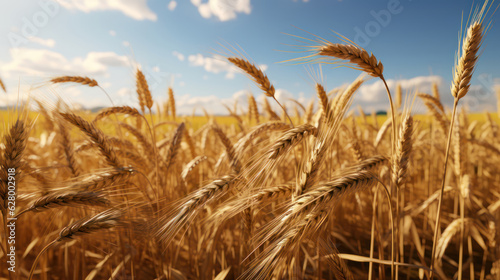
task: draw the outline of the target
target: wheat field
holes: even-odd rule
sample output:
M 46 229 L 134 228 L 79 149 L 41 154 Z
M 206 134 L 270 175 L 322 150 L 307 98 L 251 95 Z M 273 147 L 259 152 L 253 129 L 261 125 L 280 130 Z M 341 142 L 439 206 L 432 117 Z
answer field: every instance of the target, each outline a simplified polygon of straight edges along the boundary
M 287 108 L 277 100 L 274 87 L 267 75 L 246 57 L 230 56 L 225 58 L 255 83 L 267 98 L 260 104 L 252 94 L 248 96 L 248 108 L 227 107 L 228 116 L 183 116 L 176 113 L 174 88 L 167 89 L 168 102 L 153 100 L 144 72 L 135 68 L 137 106 L 117 106 L 105 108 L 97 114 L 75 109 L 61 101 L 56 104 L 37 98 L 2 113 L 4 121 L 0 162 L 0 206 L 2 221 L 0 232 L 0 279 L 295 279 L 500 279 L 500 163 L 499 112 L 474 114 L 459 102 L 467 93 L 489 24 L 483 21 L 488 8 L 487 1 L 469 20 L 458 50 L 450 92 L 440 92 L 435 84 L 431 92 L 390 92 L 385 80 L 383 63 L 373 54 L 340 35 L 338 44 L 317 37 L 309 42 L 311 54 L 291 61 L 303 64 L 329 62 L 359 70 L 361 75 L 347 87 L 331 89 L 318 82 L 314 96 L 307 105 L 295 100 L 295 108 Z M 361 85 L 370 78 L 380 80 L 387 86 L 388 116 L 383 117 L 351 108 L 352 99 Z M 84 76 L 62 76 L 47 80 L 47 86 L 63 83 L 75 83 L 83 87 L 100 87 L 98 81 Z M 455 99 L 451 108 L 441 102 L 443 95 L 450 95 Z M 415 103 L 428 109 L 424 115 L 412 113 Z

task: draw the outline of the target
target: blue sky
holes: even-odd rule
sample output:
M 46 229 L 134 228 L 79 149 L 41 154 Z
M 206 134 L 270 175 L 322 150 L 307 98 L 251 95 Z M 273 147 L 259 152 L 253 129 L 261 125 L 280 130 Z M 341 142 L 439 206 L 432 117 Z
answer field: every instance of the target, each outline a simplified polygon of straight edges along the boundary
M 236 99 L 244 108 L 248 91 L 260 99 L 262 94 L 247 77 L 225 62 L 226 48 L 240 51 L 265 70 L 282 100 L 292 97 L 306 103 L 315 95 L 314 83 L 319 79 L 310 73 L 319 71 L 318 65 L 298 65 L 278 62 L 303 56 L 298 45 L 311 44 L 286 34 L 312 39 L 317 35 L 334 42 L 340 42 L 332 31 L 342 34 L 358 43 L 384 63 L 384 75 L 392 88 L 400 82 L 405 93 L 412 93 L 417 90 L 430 93 L 431 82 L 438 82 L 444 102 L 451 102 L 449 87 L 462 17 L 466 20 L 473 3 L 469 1 L 386 0 L 380 1 L 342 0 L 166 0 L 25 0 L 4 2 L 0 16 L 0 75 L 8 89 L 8 94 L 1 97 L 0 103 L 13 102 L 19 97 L 55 95 L 63 96 L 65 100 L 81 104 L 86 107 L 111 105 L 101 90 L 72 85 L 54 86 L 47 83 L 50 78 L 61 75 L 80 75 L 95 78 L 117 104 L 136 105 L 134 69 L 139 66 L 146 73 L 155 99 L 165 101 L 167 88 L 172 85 L 175 93 L 179 112 L 188 113 L 203 106 L 212 113 L 224 113 L 221 103 L 232 104 Z M 496 101 L 493 88 L 500 83 L 499 65 L 500 29 L 494 21 L 500 18 L 499 14 L 490 12 L 485 20 L 494 22 L 486 38 L 473 81 L 472 91 L 463 102 L 473 110 L 495 110 Z M 361 89 L 353 101 L 369 111 L 387 108 L 387 100 L 381 82 L 371 78 Z M 328 90 L 350 83 L 361 73 L 355 70 L 322 65 L 322 81 Z M 492 3 L 494 9 L 500 3 Z

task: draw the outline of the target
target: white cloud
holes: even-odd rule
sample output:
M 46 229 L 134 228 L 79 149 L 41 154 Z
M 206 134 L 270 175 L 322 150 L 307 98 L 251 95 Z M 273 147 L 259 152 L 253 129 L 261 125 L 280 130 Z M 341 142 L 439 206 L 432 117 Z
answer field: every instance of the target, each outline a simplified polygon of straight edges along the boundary
M 104 83 L 99 83 L 101 87 L 105 89 L 110 88 L 112 84 L 109 82 L 102 82 Z
M 191 0 L 191 3 L 197 7 L 199 12 L 202 17 L 206 18 L 217 17 L 221 21 L 226 21 L 231 20 L 236 18 L 238 13 L 251 14 L 251 9 L 250 0 L 209 0 L 203 4 L 201 0 Z
M 182 53 L 175 51 L 174 50 L 172 54 L 179 60 L 182 61 L 184 61 L 185 57 Z
M 239 108 L 244 111 L 248 109 L 248 95 L 253 93 L 248 90 L 239 90 L 230 97 L 228 98 L 221 98 L 215 95 L 205 96 L 192 96 L 188 94 L 177 96 L 176 94 L 176 101 L 177 111 L 181 114 L 192 114 L 193 109 L 198 109 L 197 113 L 200 114 L 203 107 L 211 114 L 228 114 L 227 110 L 222 104 L 228 105 L 231 108 L 233 108 L 233 104 L 237 103 Z M 276 89 L 276 98 L 284 105 L 288 107 L 289 109 L 296 105 L 296 104 L 288 99 L 294 98 L 294 95 L 285 89 Z M 274 102 L 268 100 L 275 111 L 281 114 L 281 107 Z M 257 98 L 266 98 L 262 95 Z M 300 98 L 297 100 L 301 100 L 304 98 Z M 238 113 L 242 113 L 240 110 Z M 255 92 L 253 95 L 256 96 Z
M 132 90 L 129 88 L 122 88 L 117 91 L 117 95 L 121 97 L 126 97 L 131 95 L 132 94 Z
M 401 85 L 403 97 L 403 102 L 407 102 L 409 105 L 412 101 L 413 95 L 417 92 L 432 94 L 432 84 L 437 82 L 440 92 L 441 90 L 441 97 L 446 104 L 447 95 L 442 93 L 446 90 L 446 86 L 443 86 L 443 79 L 439 76 L 420 76 L 409 79 L 402 79 L 398 80 L 390 79 L 386 81 L 394 99 L 397 84 Z M 384 84 L 379 80 L 374 80 L 376 81 L 371 83 L 366 82 L 358 89 L 353 98 L 353 105 L 361 105 L 366 111 L 389 110 L 389 103 L 386 90 Z M 419 111 L 424 108 L 417 107 L 415 110 Z
M 208 72 L 212 73 L 216 73 L 226 72 L 225 78 L 230 79 L 234 78 L 236 72 L 238 71 L 236 67 L 225 61 L 223 57 L 218 56 L 214 57 L 206 57 L 200 54 L 194 55 L 188 55 L 188 60 L 192 66 L 200 66 L 204 68 Z
M 55 46 L 55 40 L 51 39 L 45 39 L 33 36 L 29 38 L 29 41 L 46 47 L 50 47 L 51 48 Z
M 402 89 L 403 95 L 407 92 L 410 93 L 419 92 L 432 93 L 432 84 L 437 83 L 438 85 L 442 83 L 442 78 L 439 76 L 419 76 L 411 79 L 395 80 L 391 79 L 387 80 L 388 87 L 393 94 L 395 93 L 397 84 L 400 84 Z M 359 88 L 357 96 L 359 101 L 368 102 L 373 102 L 382 100 L 387 101 L 383 99 L 387 95 L 385 87 L 382 81 L 378 80 L 373 83 L 369 84 L 365 83 Z
M 200 66 L 204 68 L 208 72 L 217 74 L 224 72 L 226 73 L 225 78 L 229 79 L 233 79 L 236 73 L 241 72 L 237 67 L 227 61 L 225 57 L 218 55 L 213 56 L 215 57 L 206 57 L 199 53 L 195 55 L 189 55 L 188 58 L 189 63 L 193 66 Z M 269 67 L 265 64 L 257 65 L 262 71 L 266 71 Z M 174 51 L 174 55 L 179 55 L 180 54 Z M 208 77 L 203 77 L 203 79 L 208 79 Z M 181 58 L 184 58 L 183 54 Z M 178 56 L 179 60 L 181 60 Z
M 64 89 L 64 94 L 74 98 L 80 96 L 82 93 L 81 89 L 77 87 L 69 87 Z
M 119 55 L 113 52 L 90 52 L 84 57 L 77 57 L 69 59 L 57 52 L 41 49 L 19 48 L 10 50 L 11 57 L 11 61 L 4 63 L 0 68 L 6 78 L 19 75 L 38 76 L 63 74 L 66 75 L 106 75 L 109 67 L 115 67 L 128 66 L 129 64 L 127 57 Z
M 204 3 L 205 4 L 201 4 L 198 8 L 198 10 L 200 14 L 203 18 L 210 18 L 212 16 L 212 12 L 210 6 L 208 4 Z
M 126 15 L 136 20 L 146 20 L 157 21 L 157 15 L 152 11 L 151 11 L 147 5 L 147 0 L 58 0 L 59 3 L 64 7 L 71 10 L 80 10 L 87 13 L 93 11 L 116 10 L 120 11 Z
M 180 96 L 176 96 L 176 102 L 177 112 L 180 114 L 191 114 L 193 111 L 193 109 L 199 109 L 198 113 L 201 113 L 201 109 L 204 108 L 210 113 L 214 114 L 218 114 L 223 113 L 225 109 L 222 105 L 220 98 L 214 95 L 199 97 L 190 96 L 189 94 Z
M 116 32 L 113 30 L 111 30 L 110 29 L 109 34 L 114 37 L 115 35 L 116 37 Z
M 173 0 L 169 2 L 168 6 L 167 6 L 170 11 L 176 10 L 175 9 L 177 6 L 177 2 Z
M 289 110 L 293 108 L 296 104 L 295 102 L 291 101 L 291 99 L 295 99 L 300 102 L 304 104 L 307 104 L 305 98 L 303 97 L 303 93 L 301 93 L 299 98 L 296 98 L 292 93 L 285 89 L 283 89 L 279 88 L 275 90 L 275 96 L 278 101 Z M 268 99 L 268 101 L 273 110 L 281 114 L 282 110 L 282 108 L 274 101 L 270 99 Z M 262 94 L 263 95 L 259 96 L 259 101 L 263 103 L 263 99 L 267 98 L 266 96 Z

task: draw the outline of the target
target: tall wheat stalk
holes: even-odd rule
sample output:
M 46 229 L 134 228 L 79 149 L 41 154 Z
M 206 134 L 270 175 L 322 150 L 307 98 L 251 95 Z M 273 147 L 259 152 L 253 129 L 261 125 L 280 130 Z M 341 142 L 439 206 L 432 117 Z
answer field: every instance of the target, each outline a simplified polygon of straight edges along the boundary
M 479 12 L 474 14 L 472 21 L 468 28 L 459 51 L 459 56 L 455 64 L 453 80 L 451 87 L 451 93 L 454 98 L 453 109 L 449 129 L 445 154 L 444 170 L 443 173 L 438 204 L 437 214 L 433 242 L 431 261 L 431 268 L 430 279 L 432 279 L 434 275 L 434 257 L 436 249 L 438 232 L 440 229 L 440 223 L 442 202 L 445 184 L 450 145 L 453 131 L 454 121 L 459 100 L 467 94 L 469 89 L 472 76 L 478 57 L 478 52 L 483 40 L 483 17 L 489 0 L 486 0 Z M 459 274 L 463 273 L 459 270 Z

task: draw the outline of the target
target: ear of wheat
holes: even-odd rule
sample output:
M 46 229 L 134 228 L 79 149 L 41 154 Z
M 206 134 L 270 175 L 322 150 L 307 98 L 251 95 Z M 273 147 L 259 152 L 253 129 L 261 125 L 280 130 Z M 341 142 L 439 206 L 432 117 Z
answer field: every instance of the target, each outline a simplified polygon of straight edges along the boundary
M 102 155 L 105 157 L 108 164 L 114 167 L 120 167 L 122 166 L 117 159 L 113 149 L 106 138 L 103 133 L 92 124 L 86 121 L 82 118 L 72 113 L 59 113 L 64 119 L 72 124 L 77 127 L 88 136 L 91 140 L 99 149 Z
M 252 78 L 256 82 L 259 87 L 263 91 L 266 96 L 274 98 L 275 92 L 274 86 L 270 82 L 268 78 L 263 71 L 253 64 L 248 61 L 241 58 L 235 57 L 228 57 L 227 60 L 242 70 Z
M 60 76 L 62 77 L 58 77 L 51 79 L 51 82 L 55 84 L 58 83 L 66 83 L 70 82 L 72 83 L 76 83 L 89 86 L 89 87 L 93 87 L 98 86 L 98 82 L 93 79 L 87 77 L 75 76 Z
M 4 143 L 5 147 L 3 155 L 0 162 L 2 166 L 0 170 L 0 177 L 1 181 L 0 197 L 4 203 L 1 203 L 2 210 L 5 207 L 6 201 L 9 178 L 9 170 L 15 170 L 15 180 L 19 181 L 21 177 L 22 168 L 24 165 L 22 158 L 25 151 L 28 132 L 24 121 L 19 119 L 10 127 L 10 128 L 4 137 Z
M 66 192 L 58 192 L 43 196 L 39 198 L 34 201 L 24 210 L 17 215 L 17 217 L 26 212 L 33 211 L 40 212 L 52 208 L 62 206 L 84 205 L 105 207 L 110 205 L 110 201 L 106 198 L 105 199 L 104 193 L 87 191 L 73 192 L 75 191 L 68 191 Z
M 153 105 L 153 101 L 150 90 L 149 91 L 149 86 L 146 79 L 144 75 L 140 69 L 136 69 L 136 84 L 139 101 L 141 109 L 144 112 L 146 106 L 150 111 Z

